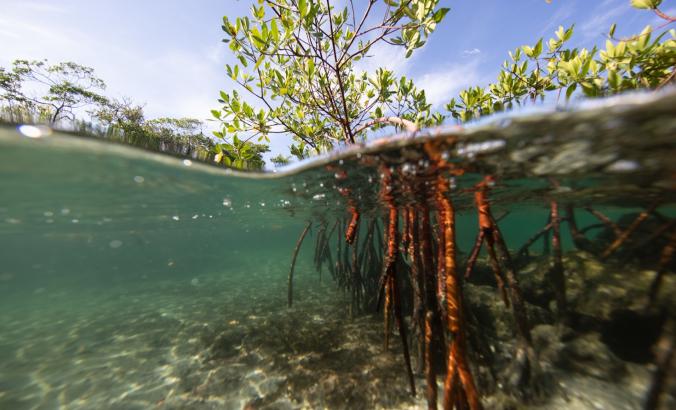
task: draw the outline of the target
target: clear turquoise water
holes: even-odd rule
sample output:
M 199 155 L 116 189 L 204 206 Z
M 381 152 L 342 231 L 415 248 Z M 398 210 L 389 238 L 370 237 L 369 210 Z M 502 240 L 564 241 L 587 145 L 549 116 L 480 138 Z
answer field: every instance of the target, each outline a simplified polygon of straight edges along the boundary
M 391 164 L 417 163 L 423 150 L 418 140 L 403 139 L 359 152 L 347 151 L 275 176 L 242 175 L 199 163 L 86 138 L 57 133 L 32 140 L 7 125 L 0 133 L 0 409 L 56 408 L 425 408 L 423 392 L 411 399 L 397 346 L 389 353 L 382 350 L 382 320 L 370 312 L 351 317 L 348 313 L 349 297 L 338 289 L 325 268 L 322 278 L 311 261 L 320 223 L 347 217 L 345 199 L 336 189 L 348 186 L 365 219 L 381 215 L 378 165 L 384 160 Z M 657 200 L 662 219 L 674 217 L 674 99 L 673 92 L 619 109 L 620 103 L 578 112 L 496 122 L 469 132 L 461 143 L 448 145 L 448 155 L 469 172 L 455 180 L 453 196 L 457 209 L 459 261 L 464 261 L 477 235 L 471 188 L 487 172 L 499 177 L 492 196 L 495 215 L 507 214 L 499 224 L 511 249 L 515 250 L 546 223 L 550 199 L 582 206 L 591 205 L 615 220 L 641 211 Z M 639 408 L 651 380 L 652 359 L 640 362 L 623 359 L 614 344 L 606 343 L 614 364 L 626 370 L 626 379 L 609 380 L 599 359 L 555 370 L 556 380 L 569 384 L 531 406 L 535 408 L 591 408 L 595 401 L 611 408 Z M 645 258 L 631 258 L 631 264 L 595 260 L 595 269 L 621 272 L 627 291 L 616 298 L 616 305 L 636 301 L 654 275 L 663 237 Z M 573 293 L 593 269 L 574 247 L 567 229 L 563 229 L 565 264 Z M 316 224 L 300 250 L 296 271 L 294 308 L 286 308 L 287 275 L 295 242 L 308 219 Z M 578 224 L 582 227 L 599 222 L 578 207 Z M 640 231 L 643 239 L 666 221 L 650 220 Z M 393 189 L 400 206 L 412 201 L 401 186 Z M 498 406 L 494 387 L 485 393 L 486 407 Z M 522 269 L 523 276 L 549 260 L 546 256 Z M 572 327 L 580 338 L 596 331 Z M 564 188 L 553 189 L 548 178 L 555 177 Z M 666 303 L 666 321 L 673 320 L 671 305 Z M 667 299 L 673 283 L 669 274 L 665 286 Z M 348 178 L 337 177 L 336 168 L 346 170 Z M 581 260 L 579 276 L 570 267 Z M 533 248 L 535 255 L 542 252 L 539 242 Z M 557 325 L 554 319 L 540 324 Z

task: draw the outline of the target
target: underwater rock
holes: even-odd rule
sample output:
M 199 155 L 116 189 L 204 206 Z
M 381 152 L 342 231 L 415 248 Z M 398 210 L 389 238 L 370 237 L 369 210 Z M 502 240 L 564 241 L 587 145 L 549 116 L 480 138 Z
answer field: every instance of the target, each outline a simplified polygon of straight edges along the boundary
M 606 344 L 604 344 L 599 333 L 590 333 L 578 337 L 564 344 L 560 352 L 558 363 L 559 367 L 575 372 L 584 374 L 608 381 L 619 382 L 626 374 L 626 368 L 623 362 L 616 356 L 612 353 Z
M 518 276 L 525 300 L 530 303 L 549 310 L 549 303 L 554 300 L 555 296 L 554 289 L 550 277 L 551 263 L 550 258 L 546 257 L 532 262 L 519 270 L 519 276 Z
M 464 288 L 466 300 L 469 307 L 479 323 L 481 333 L 496 339 L 501 342 L 513 340 L 515 333 L 515 328 L 513 315 L 510 307 L 506 306 L 499 293 L 497 288 L 489 286 L 479 286 L 470 284 L 466 284 Z M 545 323 L 552 323 L 554 319 L 553 315 L 541 307 L 526 302 L 526 307 L 529 319 L 532 326 Z
M 605 321 L 610 320 L 612 313 L 619 309 L 642 310 L 646 304 L 647 291 L 651 278 L 642 273 L 638 275 L 632 271 L 631 281 L 621 272 L 611 272 L 599 261 L 587 254 L 567 254 L 564 258 L 564 267 L 566 274 L 566 289 L 569 302 L 577 314 Z

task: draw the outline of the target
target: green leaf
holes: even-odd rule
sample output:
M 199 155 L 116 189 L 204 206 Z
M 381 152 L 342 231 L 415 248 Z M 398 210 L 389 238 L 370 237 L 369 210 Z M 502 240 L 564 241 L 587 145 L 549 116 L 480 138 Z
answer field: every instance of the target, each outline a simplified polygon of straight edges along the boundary
M 313 77 L 315 70 L 315 63 L 313 59 L 307 59 L 308 71 L 308 73 L 309 77 Z
M 660 5 L 662 0 L 631 0 L 631 3 L 632 7 L 639 9 L 655 9 Z
M 440 8 L 440 9 L 436 11 L 432 17 L 435 23 L 440 23 L 443 19 L 450 9 L 448 8 Z
M 298 10 L 301 17 L 302 18 L 304 18 L 308 13 L 308 7 L 307 0 L 298 0 Z
M 533 56 L 534 58 L 538 58 L 542 51 L 543 47 L 543 40 L 541 37 L 538 42 L 536 44 L 533 51 Z
M 271 27 L 271 29 L 270 33 L 275 43 L 279 42 L 279 32 L 278 28 L 277 21 L 276 19 L 272 19 L 270 23 Z
M 566 93 L 566 100 L 568 100 L 576 89 L 577 85 L 577 83 L 573 83 L 567 88 Z

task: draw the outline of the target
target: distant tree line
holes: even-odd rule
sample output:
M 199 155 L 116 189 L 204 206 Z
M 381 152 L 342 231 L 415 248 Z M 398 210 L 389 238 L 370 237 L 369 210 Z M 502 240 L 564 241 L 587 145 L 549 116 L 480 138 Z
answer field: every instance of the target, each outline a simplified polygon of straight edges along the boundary
M 269 149 L 262 145 L 250 145 L 246 147 L 229 147 L 225 144 L 218 143 L 204 133 L 204 125 L 200 120 L 192 118 L 164 118 L 146 119 L 142 106 L 126 98 L 119 100 L 105 96 L 106 85 L 104 81 L 96 76 L 93 69 L 73 62 L 66 62 L 50 65 L 47 60 L 15 60 L 10 68 L 0 67 L 0 118 L 13 123 L 23 122 L 46 123 L 52 126 L 101 131 L 94 134 L 144 148 L 221 163 L 245 169 L 262 169 L 264 165 L 262 154 Z

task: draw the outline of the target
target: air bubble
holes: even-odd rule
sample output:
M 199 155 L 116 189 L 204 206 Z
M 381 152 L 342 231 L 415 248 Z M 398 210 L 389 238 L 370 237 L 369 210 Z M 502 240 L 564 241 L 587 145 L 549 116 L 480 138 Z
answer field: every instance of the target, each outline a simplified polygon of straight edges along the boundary
M 39 138 L 43 137 L 48 136 L 53 132 L 49 127 L 44 126 L 22 125 L 17 128 L 19 132 L 26 137 L 31 138 Z

